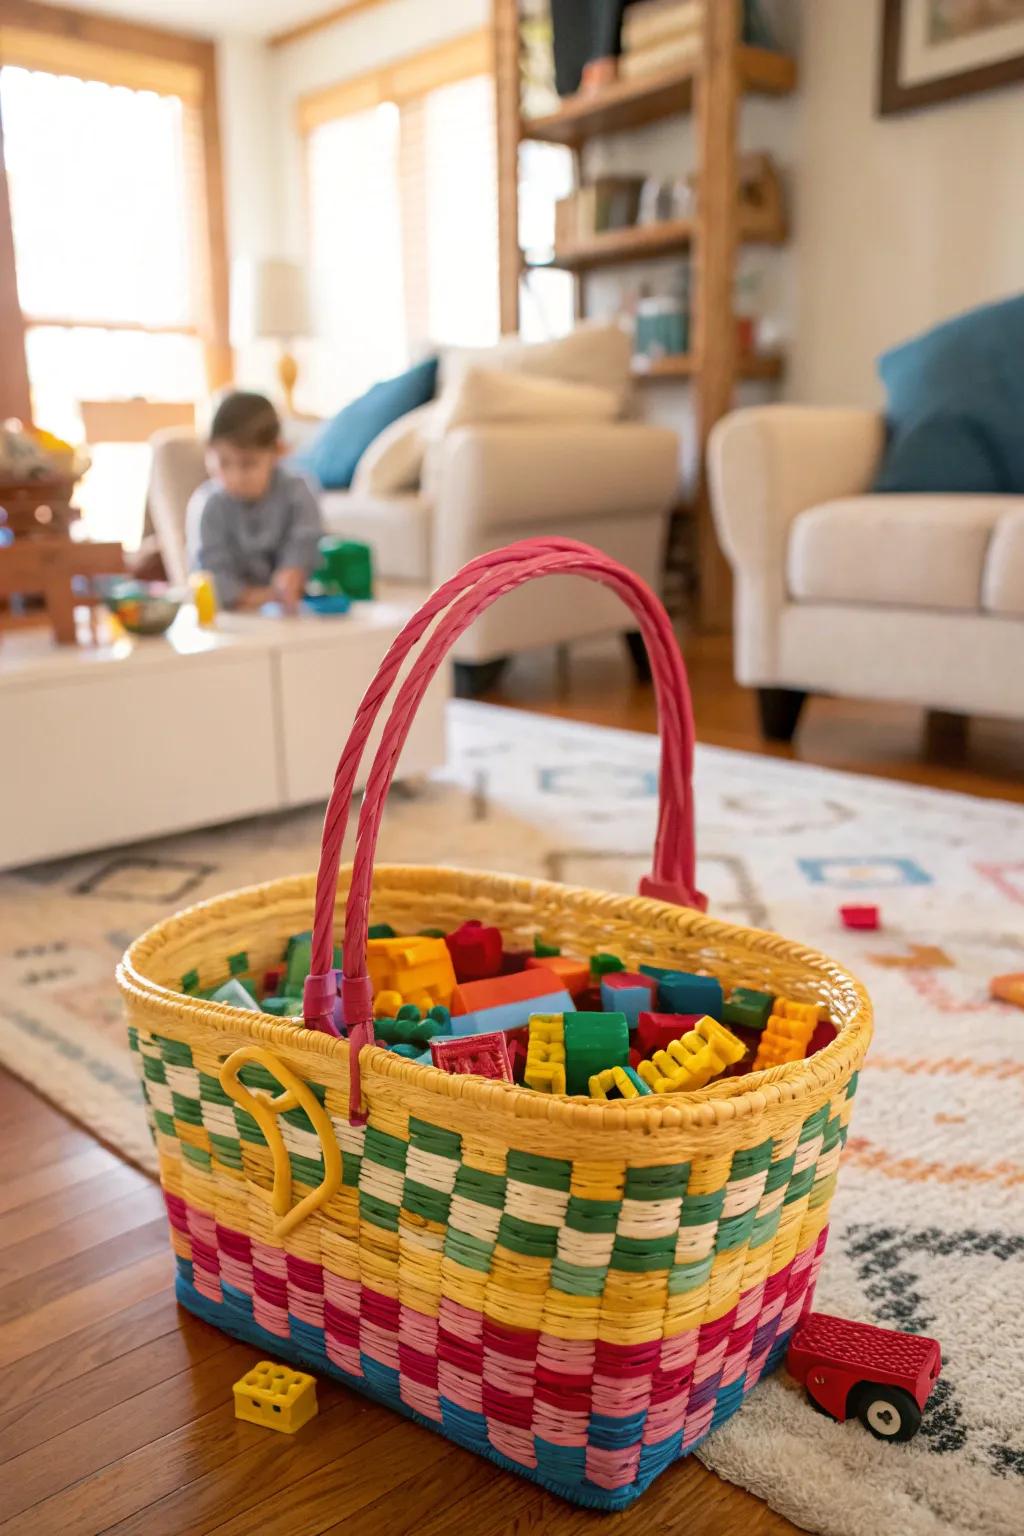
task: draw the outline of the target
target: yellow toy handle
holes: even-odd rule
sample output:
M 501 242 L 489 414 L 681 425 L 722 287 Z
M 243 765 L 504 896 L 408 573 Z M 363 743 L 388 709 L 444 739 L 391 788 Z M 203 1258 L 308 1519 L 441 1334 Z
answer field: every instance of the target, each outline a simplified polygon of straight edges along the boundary
M 273 1163 L 274 1185 L 269 1198 L 273 1212 L 279 1218 L 274 1229 L 274 1237 L 282 1239 L 307 1217 L 326 1203 L 340 1187 L 342 1174 L 341 1154 L 330 1118 L 310 1088 L 270 1051 L 263 1047 L 252 1045 L 238 1048 L 222 1064 L 218 1078 L 224 1091 L 257 1122 L 266 1139 Z M 300 1107 L 307 1115 L 319 1138 L 324 1164 L 324 1177 L 320 1185 L 292 1207 L 292 1174 L 290 1161 L 277 1120 L 281 1112 Z M 254 1094 L 239 1079 L 239 1071 L 249 1063 L 259 1064 L 278 1080 L 285 1092 L 275 1097 Z

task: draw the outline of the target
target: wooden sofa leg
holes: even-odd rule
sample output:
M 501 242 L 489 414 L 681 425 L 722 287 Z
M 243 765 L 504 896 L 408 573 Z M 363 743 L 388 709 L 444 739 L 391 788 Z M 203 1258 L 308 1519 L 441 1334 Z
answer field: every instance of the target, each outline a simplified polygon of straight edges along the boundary
M 768 740 L 789 743 L 794 737 L 807 695 L 804 691 L 770 687 L 757 688 L 760 723 L 762 735 Z
M 961 762 L 966 757 L 969 743 L 969 718 L 963 714 L 937 710 L 927 710 L 925 718 L 925 754 L 928 759 L 949 763 Z
M 640 683 L 649 683 L 652 678 L 652 674 L 650 662 L 642 635 L 639 630 L 623 632 L 623 636 L 631 661 L 636 681 Z
M 496 687 L 508 663 L 509 657 L 500 657 L 481 663 L 454 662 L 454 692 L 456 697 L 468 699 L 476 698 Z

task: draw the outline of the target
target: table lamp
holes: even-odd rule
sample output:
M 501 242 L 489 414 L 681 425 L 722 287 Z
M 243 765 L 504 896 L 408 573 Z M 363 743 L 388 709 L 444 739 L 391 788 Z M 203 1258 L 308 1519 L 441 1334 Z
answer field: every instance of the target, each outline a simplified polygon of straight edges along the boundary
M 297 337 L 309 332 L 309 315 L 305 274 L 301 266 L 292 261 L 280 259 L 241 259 L 235 263 L 232 288 L 232 334 L 237 344 L 258 339 L 275 339 L 281 344 L 277 370 L 287 415 L 294 415 L 294 392 L 299 370 L 292 348 Z

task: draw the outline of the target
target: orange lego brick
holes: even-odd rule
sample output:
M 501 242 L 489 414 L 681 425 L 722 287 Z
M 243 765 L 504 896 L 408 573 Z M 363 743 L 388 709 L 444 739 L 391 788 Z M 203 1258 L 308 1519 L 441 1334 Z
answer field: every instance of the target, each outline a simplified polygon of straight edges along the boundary
M 575 1001 L 590 987 L 590 977 L 589 962 L 558 954 L 557 956 L 528 956 L 526 960 L 526 970 L 546 969 L 556 976 Z
M 559 977 L 546 964 L 510 974 L 456 985 L 451 993 L 450 1010 L 453 1016 L 477 1012 L 481 1010 L 553 995 L 567 990 Z
M 444 939 L 414 935 L 405 937 L 370 939 L 367 944 L 367 964 L 374 992 L 399 992 L 406 1003 L 412 1003 L 426 1011 L 437 1005 L 447 1006 L 456 984 L 451 956 Z
M 992 978 L 990 982 L 990 994 L 993 999 L 1013 1004 L 1024 1009 L 1024 972 L 1008 974 Z

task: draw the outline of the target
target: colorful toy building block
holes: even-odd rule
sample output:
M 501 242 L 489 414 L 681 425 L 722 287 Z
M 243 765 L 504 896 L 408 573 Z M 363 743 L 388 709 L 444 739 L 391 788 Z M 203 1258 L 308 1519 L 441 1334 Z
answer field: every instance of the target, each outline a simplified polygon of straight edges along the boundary
M 341 592 L 354 600 L 367 600 L 373 597 L 372 553 L 370 546 L 361 542 L 325 537 L 319 541 L 320 563 L 312 578 L 326 593 Z
M 760 1041 L 753 1065 L 754 1071 L 803 1059 L 821 1018 L 821 1011 L 817 1005 L 797 1002 L 786 998 L 777 998 L 771 1015 Z
M 721 984 L 717 978 L 649 965 L 640 965 L 640 972 L 646 976 L 653 977 L 657 983 L 657 1009 L 662 1012 L 709 1016 L 721 1022 L 724 998 Z
M 232 977 L 226 982 L 211 993 L 211 1000 L 252 1011 L 261 1011 L 260 1005 L 252 995 L 251 991 L 240 982 L 236 977 Z
M 544 941 L 539 933 L 534 935 L 533 948 L 533 955 L 538 958 L 552 958 L 562 954 L 560 946 Z
M 630 1029 L 636 1029 L 640 1012 L 654 1009 L 657 984 L 651 977 L 635 972 L 622 970 L 606 973 L 601 980 L 601 996 L 602 1008 L 606 1011 L 625 1013 Z
M 477 920 L 469 920 L 444 937 L 450 953 L 457 983 L 490 978 L 501 973 L 503 946 L 500 930 L 492 925 L 486 925 Z
M 559 1014 L 573 1009 L 572 998 L 553 973 L 545 968 L 532 968 L 515 974 L 460 984 L 454 988 L 451 999 L 452 1034 L 463 1035 L 510 1029 L 527 1024 L 532 1013 Z
M 497 1032 L 460 1037 L 434 1038 L 429 1042 L 432 1064 L 441 1070 L 458 1075 L 477 1075 L 496 1080 L 513 1081 L 512 1066 L 504 1034 Z
M 285 968 L 283 964 L 266 969 L 263 977 L 262 986 L 262 994 L 264 998 L 276 996 L 282 986 L 285 975 Z
M 1012 973 L 992 978 L 989 985 L 990 995 L 993 999 L 1015 1005 L 1024 1009 L 1024 972 L 1020 973 Z
M 501 965 L 499 974 L 504 975 L 517 974 L 526 969 L 527 961 L 532 958 L 532 951 L 512 949 L 503 949 Z
M 546 969 L 558 977 L 575 1001 L 590 987 L 589 965 L 585 962 L 563 954 L 547 957 L 527 956 L 525 969 Z
M 373 1000 L 373 1014 L 375 1019 L 392 1018 L 396 1017 L 403 1004 L 402 994 L 394 990 L 383 990 L 376 993 Z
M 624 1067 L 629 1064 L 629 1031 L 626 1016 L 622 1011 L 600 1012 L 567 1011 L 564 1015 L 564 1037 L 566 1068 L 566 1091 L 570 1094 L 588 1094 L 591 1077 L 610 1067 L 619 1066 Z
M 760 1031 L 766 1027 L 775 1000 L 772 994 L 742 986 L 733 987 L 728 999 L 723 1004 L 721 1021 L 728 1026 Z
M 605 975 L 625 969 L 624 963 L 616 955 L 606 952 L 598 952 L 590 957 L 589 963 L 591 975 L 595 982 L 599 982 Z
M 533 1014 L 529 1020 L 529 1034 L 524 1079 L 525 1086 L 540 1092 L 564 1094 L 566 1090 L 566 1057 L 564 1039 L 564 1016 L 560 1014 Z
M 745 1047 L 728 1029 L 713 1018 L 706 1016 L 699 1020 L 694 1029 L 672 1043 L 664 1050 L 656 1051 L 650 1061 L 641 1061 L 636 1071 L 655 1093 L 666 1093 L 697 1090 L 745 1055 Z
M 313 1376 L 262 1360 L 232 1387 L 236 1418 L 290 1434 L 294 1433 L 317 1414 L 316 1382 Z
M 289 937 L 285 958 L 285 977 L 280 991 L 291 997 L 302 997 L 305 979 L 310 974 L 311 964 L 312 930 L 307 930 Z M 335 944 L 333 954 L 333 964 L 335 968 L 340 968 L 342 961 L 342 945 Z
M 282 995 L 264 998 L 260 1005 L 261 1011 L 275 1017 L 301 1017 L 303 1012 L 303 1002 L 301 998 L 292 998 Z
M 848 904 L 839 908 L 839 915 L 844 926 L 849 929 L 866 930 L 876 930 L 881 926 L 879 909 L 877 905 L 862 904 Z
M 374 991 L 395 991 L 401 993 L 403 1001 L 414 1003 L 427 1011 L 435 1004 L 448 1005 L 456 984 L 450 953 L 445 940 L 414 936 L 374 939 L 367 942 L 367 964 Z
M 631 1041 L 631 1055 L 633 1050 L 638 1051 L 638 1060 L 652 1056 L 655 1051 L 666 1049 L 671 1042 L 680 1038 L 695 1027 L 704 1016 L 699 1014 L 685 1015 L 660 1013 L 646 1010 L 639 1014 L 636 1032 Z
M 626 1099 L 649 1095 L 653 1092 L 632 1067 L 615 1066 L 605 1070 L 589 1078 L 589 1093 L 592 1098 L 603 1099 Z

